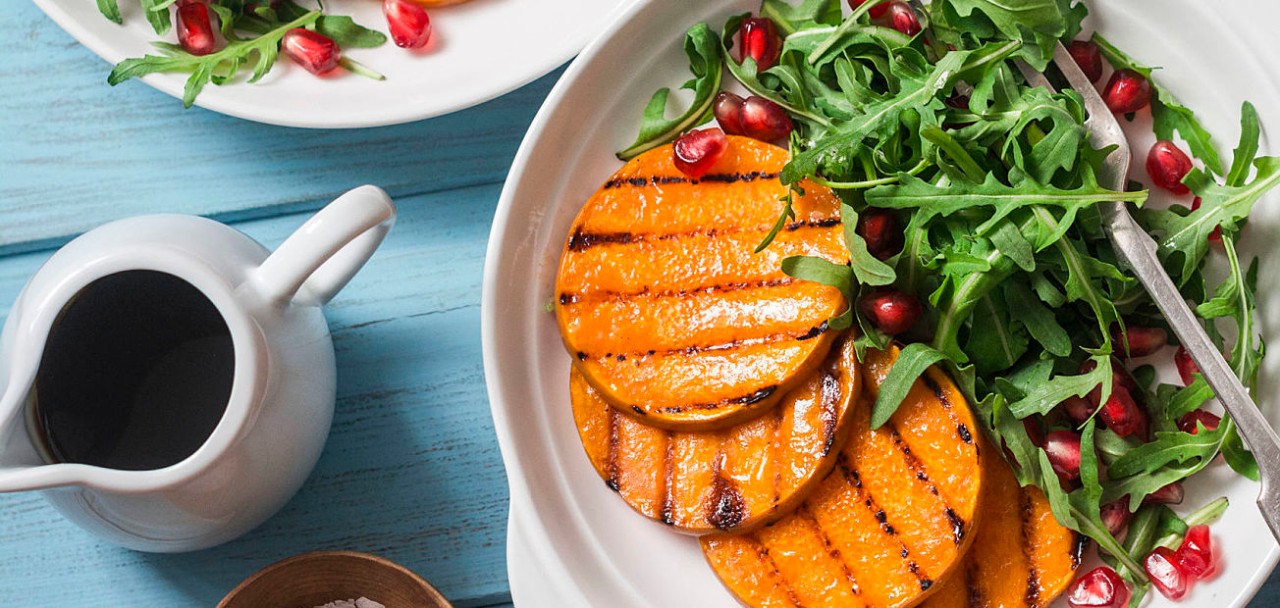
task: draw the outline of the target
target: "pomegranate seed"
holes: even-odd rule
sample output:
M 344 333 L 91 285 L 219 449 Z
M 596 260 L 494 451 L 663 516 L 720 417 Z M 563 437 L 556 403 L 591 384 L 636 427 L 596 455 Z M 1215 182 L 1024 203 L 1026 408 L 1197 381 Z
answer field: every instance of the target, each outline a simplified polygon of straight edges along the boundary
M 1164 328 L 1132 325 L 1126 325 L 1123 337 L 1113 326 L 1112 337 L 1119 350 L 1130 358 L 1139 358 L 1154 354 L 1167 344 L 1168 334 Z
M 756 96 L 750 96 L 743 102 L 741 114 L 741 124 L 743 129 L 748 136 L 761 141 L 774 142 L 789 136 L 793 129 L 793 123 L 782 107 L 770 100 Z
M 1158 547 L 1147 555 L 1143 562 L 1144 568 L 1153 585 L 1166 597 L 1173 600 L 1177 600 L 1183 597 L 1187 591 L 1186 576 L 1177 562 L 1173 551 L 1165 547 Z
M 884 16 L 889 9 L 889 7 L 887 3 L 882 2 L 869 9 L 868 14 L 872 19 L 878 19 Z M 856 9 L 863 4 L 867 2 L 867 0 L 849 0 L 849 5 L 851 9 Z
M 1146 168 L 1153 183 L 1158 186 L 1178 195 L 1184 195 L 1190 192 L 1188 187 L 1182 183 L 1182 179 L 1192 170 L 1192 161 L 1185 153 L 1172 142 L 1167 140 L 1158 140 L 1150 150 L 1146 160 Z
M 202 2 L 191 1 L 180 3 L 177 9 L 177 31 L 179 43 L 188 53 L 200 56 L 214 52 L 216 41 L 210 19 L 208 7 Z
M 1190 385 L 1194 379 L 1194 374 L 1199 372 L 1198 367 L 1184 347 L 1180 345 L 1174 355 L 1174 362 L 1180 377 L 1184 385 Z
M 906 2 L 898 0 L 889 3 L 887 8 L 890 24 L 896 30 L 908 36 L 913 36 L 921 31 L 921 25 L 915 12 Z
M 726 91 L 718 94 L 714 102 L 714 115 L 721 128 L 725 133 L 733 135 L 744 135 L 745 131 L 742 126 L 742 111 L 744 100 L 740 96 Z
M 721 130 L 714 128 L 688 131 L 677 138 L 673 146 L 674 165 L 684 174 L 693 180 L 704 176 L 723 154 L 728 146 L 727 138 Z
M 1125 114 L 1138 111 L 1149 104 L 1151 96 L 1151 85 L 1147 78 L 1135 71 L 1126 68 L 1115 71 L 1109 81 L 1102 96 L 1106 104 L 1114 113 Z
M 1110 567 L 1103 566 L 1094 569 L 1077 578 L 1068 589 L 1067 598 L 1068 603 L 1071 608 L 1124 608 L 1128 604 L 1130 593 L 1122 578 Z
M 1094 413 L 1097 409 L 1097 405 L 1091 403 L 1089 399 L 1072 395 L 1062 402 L 1062 406 L 1069 418 L 1077 424 L 1082 424 L 1092 417 Z
M 1111 503 L 1102 506 L 1100 512 L 1100 518 L 1114 537 L 1126 528 L 1132 515 L 1128 508 L 1128 497 L 1127 495 Z
M 1112 387 L 1122 387 L 1128 391 L 1131 399 L 1136 394 L 1141 394 L 1140 389 L 1135 381 L 1118 359 L 1112 356 Z M 1090 405 L 1095 409 L 1101 405 L 1101 385 L 1093 388 L 1086 397 Z M 1083 374 L 1091 372 L 1096 368 L 1096 364 L 1091 358 L 1082 363 L 1079 373 Z
M 1046 443 L 1046 438 L 1039 421 L 1030 416 L 1022 420 L 1023 426 L 1032 444 L 1039 448 L 1043 448 Z
M 1182 485 L 1178 482 L 1174 482 L 1160 488 L 1154 492 L 1147 495 L 1143 500 L 1144 504 L 1171 504 L 1175 505 L 1180 504 L 1184 500 L 1185 491 Z
M 1107 427 L 1121 437 L 1125 437 L 1139 433 L 1143 428 L 1145 415 L 1139 408 L 1128 390 L 1122 386 L 1113 386 L 1111 395 L 1101 407 L 1099 414 L 1100 418 L 1106 423 Z
M 312 74 L 320 75 L 333 70 L 338 65 L 341 54 L 339 47 L 333 40 L 323 35 L 304 28 L 293 28 L 284 35 L 281 48 L 285 54 Z
M 421 6 L 408 0 L 384 0 L 382 7 L 392 38 L 396 45 L 402 48 L 420 48 L 427 43 L 431 35 L 431 26 L 428 14 Z
M 1101 78 L 1103 69 L 1102 57 L 1098 46 L 1091 41 L 1083 40 L 1075 40 L 1066 45 L 1067 50 L 1081 70 L 1091 82 L 1095 83 Z
M 1221 244 L 1222 242 L 1221 226 L 1216 226 L 1207 238 L 1210 243 Z M 1191 207 L 1192 211 L 1198 210 L 1202 204 L 1202 198 L 1197 196 L 1194 199 Z
M 742 63 L 747 56 L 753 59 L 757 67 L 757 71 L 763 71 L 775 65 L 781 52 L 781 41 L 778 35 L 776 26 L 772 20 L 762 17 L 754 17 L 743 20 L 739 29 L 740 44 L 737 62 Z
M 890 210 L 875 208 L 867 208 L 859 217 L 857 228 L 857 233 L 863 237 L 872 256 L 882 260 L 888 259 L 899 252 L 903 246 L 904 236 L 898 222 L 897 216 Z
M 1194 579 L 1202 579 L 1211 576 L 1217 568 L 1213 556 L 1211 538 L 1208 525 L 1197 525 L 1189 528 L 1181 544 L 1175 552 L 1176 563 L 1180 565 L 1185 574 Z
M 1197 423 L 1204 426 L 1208 431 L 1216 430 L 1220 424 L 1221 419 L 1218 415 L 1202 409 L 1198 409 L 1182 415 L 1177 422 L 1178 429 L 1182 431 L 1193 435 L 1198 434 L 1199 428 Z
M 922 304 L 915 296 L 897 291 L 886 290 L 874 292 L 862 298 L 861 303 L 862 312 L 872 325 L 887 334 L 892 335 L 900 334 L 908 330 L 921 316 L 923 312 Z
M 1060 430 L 1049 433 L 1045 440 L 1044 449 L 1055 472 L 1063 479 L 1072 480 L 1079 478 L 1081 457 L 1080 435 L 1070 431 Z

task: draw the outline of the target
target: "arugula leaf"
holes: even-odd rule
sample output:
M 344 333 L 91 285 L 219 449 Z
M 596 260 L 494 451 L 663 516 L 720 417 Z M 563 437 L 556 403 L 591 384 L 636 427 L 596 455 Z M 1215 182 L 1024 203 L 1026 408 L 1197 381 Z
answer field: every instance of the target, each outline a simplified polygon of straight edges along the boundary
M 1224 428 L 1220 426 L 1218 430 L 1207 430 L 1202 427 L 1196 435 L 1179 431 L 1156 433 L 1155 439 L 1133 449 L 1110 465 L 1107 473 L 1113 478 L 1120 478 L 1138 474 L 1148 474 L 1171 463 L 1180 464 L 1196 459 L 1210 459 L 1216 455 L 1221 442 L 1221 432 Z
M 320 33 L 332 39 L 341 48 L 375 48 L 385 43 L 387 39 L 386 35 L 358 24 L 349 16 L 323 15 L 315 23 L 315 30 Z
M 108 78 L 108 83 L 113 86 L 131 78 L 159 72 L 187 72 L 191 74 L 186 83 L 183 100 L 184 107 L 190 107 L 203 87 L 210 82 L 221 84 L 233 77 L 244 63 L 256 56 L 256 62 L 249 82 L 255 82 L 265 75 L 277 58 L 280 41 L 286 32 L 294 28 L 313 24 L 320 16 L 320 11 L 312 11 L 261 36 L 248 40 L 230 40 L 225 48 L 205 56 L 194 56 L 173 45 L 160 46 L 163 56 L 147 55 L 141 58 L 126 59 L 115 66 Z
M 1208 249 L 1208 238 L 1215 228 L 1234 229 L 1235 224 L 1244 219 L 1261 196 L 1280 183 L 1280 157 L 1259 157 L 1254 162 L 1256 173 L 1253 181 L 1239 186 L 1230 186 L 1214 182 L 1210 174 L 1195 168 L 1184 178 L 1184 182 L 1203 201 L 1199 210 L 1188 212 L 1177 206 L 1162 210 L 1144 209 L 1139 212 L 1140 221 L 1150 230 L 1160 235 L 1157 252 L 1177 282 L 1183 285 L 1195 273 Z
M 118 24 L 122 24 L 122 18 L 116 0 L 97 0 L 97 5 L 101 13 L 109 20 Z
M 1109 356 L 1093 356 L 1097 365 L 1093 370 L 1079 375 L 1057 375 L 1035 387 L 1023 397 L 1009 406 L 1010 413 L 1020 419 L 1035 414 L 1044 414 L 1062 401 L 1071 396 L 1085 396 L 1096 387 L 1102 386 L 1101 394 L 1104 399 L 1110 395 L 1112 378 L 1111 367 L 1111 360 Z
M 798 31 L 811 29 L 822 26 L 836 26 L 842 21 L 841 1 L 837 0 L 804 0 L 797 6 L 783 0 L 764 0 L 760 9 L 760 15 L 771 19 L 777 26 L 780 34 L 785 37 Z
M 1028 350 L 1029 340 L 1024 326 L 1013 322 L 1011 312 L 998 291 L 994 291 L 981 297 L 974 309 L 972 320 L 972 327 L 965 350 L 979 374 L 985 375 L 1004 370 L 1013 366 Z
M 870 254 L 866 243 L 862 236 L 856 231 L 859 217 L 856 211 L 848 204 L 841 204 L 841 210 L 842 232 L 846 247 L 851 256 L 851 268 L 854 275 L 861 284 L 875 286 L 882 286 L 892 284 L 896 278 L 896 274 L 893 268 Z
M 905 209 L 915 209 L 929 219 L 936 215 L 944 216 L 975 207 L 992 207 L 992 215 L 978 227 L 978 233 L 984 233 L 995 225 L 998 221 L 1017 209 L 1032 206 L 1052 205 L 1074 212 L 1084 207 L 1118 200 L 1137 203 L 1145 201 L 1147 192 L 1117 192 L 1098 186 L 1096 182 L 1083 184 L 1078 188 L 1064 189 L 1038 183 L 1028 178 L 1015 187 L 1004 184 L 988 173 L 986 180 L 979 184 L 953 183 L 943 186 L 934 185 L 914 177 L 905 176 L 896 184 L 878 186 L 866 192 L 867 203 L 879 207 Z
M 1260 133 L 1260 123 L 1256 110 L 1250 102 L 1246 101 L 1242 103 L 1241 114 L 1241 133 L 1239 142 L 1233 153 L 1233 161 L 1225 180 L 1227 186 L 1240 186 L 1244 184 L 1248 176 L 1251 161 L 1257 156 Z
M 689 30 L 686 36 L 684 46 L 694 78 L 683 86 L 694 91 L 694 100 L 688 109 L 677 117 L 670 119 L 666 118 L 666 107 L 670 90 L 665 88 L 657 90 L 645 108 L 638 137 L 632 145 L 617 153 L 618 159 L 627 160 L 676 138 L 680 133 L 704 121 L 711 110 L 715 95 L 719 92 L 724 63 L 719 40 L 705 23 L 699 23 Z
M 1019 43 L 1010 42 L 1000 45 L 990 45 L 976 51 L 958 51 L 947 55 L 922 78 L 903 78 L 903 90 L 892 98 L 867 105 L 865 112 L 855 119 L 832 128 L 829 136 L 818 142 L 813 147 L 794 156 L 783 169 L 780 179 L 787 184 L 795 183 L 806 177 L 821 174 L 820 167 L 854 156 L 868 136 L 896 123 L 900 115 L 907 109 L 930 104 L 938 93 L 951 87 L 958 79 L 967 74 L 980 74 L 1003 60 L 1018 48 Z
M 906 397 L 911 387 L 928 367 L 946 359 L 944 354 L 922 343 L 912 343 L 903 347 L 897 359 L 879 388 L 871 415 L 871 429 L 877 429 L 884 425 L 893 415 Z
M 166 0 L 139 0 L 144 16 L 148 22 L 152 27 L 156 34 L 163 35 L 167 33 L 171 26 L 171 16 L 169 10 L 170 1 Z
M 1066 357 L 1070 355 L 1072 348 L 1071 340 L 1065 329 L 1058 322 L 1053 312 L 1046 308 L 1024 283 L 1011 281 L 1006 283 L 1004 293 L 1008 309 L 1016 312 L 1011 321 L 1024 327 L 1035 341 L 1040 344 L 1047 353 L 1056 357 Z
M 1054 45 L 1060 39 L 1079 29 L 1079 23 L 1083 16 L 1084 9 L 1082 3 L 1072 7 L 1069 1 L 1053 0 L 1022 0 L 1015 2 L 992 0 L 938 0 L 933 10 L 946 16 L 945 21 L 948 29 L 973 32 L 981 39 L 998 38 L 1023 42 L 1019 56 L 1042 72 L 1052 59 Z

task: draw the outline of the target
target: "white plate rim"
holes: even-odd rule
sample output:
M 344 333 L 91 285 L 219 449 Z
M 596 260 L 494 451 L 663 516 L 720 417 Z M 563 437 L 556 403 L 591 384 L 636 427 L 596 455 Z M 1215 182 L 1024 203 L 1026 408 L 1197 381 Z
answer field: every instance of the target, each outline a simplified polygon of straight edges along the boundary
M 579 54 L 553 89 L 532 123 L 518 151 L 500 197 L 487 249 L 482 288 L 481 317 L 483 360 L 490 405 L 511 491 L 508 537 L 508 570 L 511 578 L 513 601 L 527 600 L 529 605 L 590 606 L 579 586 L 583 579 L 569 575 L 548 528 L 539 520 L 546 515 L 537 512 L 532 490 L 524 476 L 520 460 L 534 429 L 514 426 L 509 410 L 513 402 L 507 375 L 514 371 L 504 366 L 501 350 L 513 347 L 511 342 L 503 343 L 497 330 L 502 302 L 500 281 L 518 256 L 504 256 L 504 245 L 511 237 L 512 227 L 507 224 L 526 179 L 525 171 L 530 159 L 543 140 L 552 117 L 583 73 L 608 44 L 610 38 L 618 34 L 641 12 L 662 4 L 667 0 L 635 0 L 628 8 L 615 14 L 613 22 Z M 1229 605 L 1234 608 L 1245 606 L 1267 580 L 1280 560 L 1280 546 L 1272 541 L 1265 557 L 1232 596 Z M 1276 89 L 1276 81 L 1268 71 L 1262 74 L 1272 89 Z M 516 556 L 532 560 L 523 564 L 512 563 Z M 532 351 L 532 345 L 523 339 L 519 345 Z M 1241 505 L 1237 502 L 1232 507 L 1254 508 L 1252 504 Z M 1254 57 L 1249 57 L 1254 66 L 1262 67 Z

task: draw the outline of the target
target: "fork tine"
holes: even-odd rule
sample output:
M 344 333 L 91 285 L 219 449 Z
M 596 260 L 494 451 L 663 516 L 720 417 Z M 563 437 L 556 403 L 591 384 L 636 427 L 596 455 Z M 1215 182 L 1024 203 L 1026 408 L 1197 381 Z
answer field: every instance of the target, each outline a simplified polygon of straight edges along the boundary
M 1018 59 L 1015 64 L 1028 83 L 1034 87 L 1044 88 L 1052 92 L 1056 92 L 1055 88 L 1042 73 L 1038 71 L 1024 61 Z
M 1060 41 L 1055 46 L 1053 63 L 1071 86 L 1083 99 L 1088 116 L 1084 126 L 1088 129 L 1095 145 L 1102 147 L 1113 145 L 1119 146 L 1107 158 L 1099 172 L 1098 178 L 1101 185 L 1117 190 L 1122 190 L 1126 184 L 1131 155 L 1127 138 L 1116 119 L 1095 88 Z

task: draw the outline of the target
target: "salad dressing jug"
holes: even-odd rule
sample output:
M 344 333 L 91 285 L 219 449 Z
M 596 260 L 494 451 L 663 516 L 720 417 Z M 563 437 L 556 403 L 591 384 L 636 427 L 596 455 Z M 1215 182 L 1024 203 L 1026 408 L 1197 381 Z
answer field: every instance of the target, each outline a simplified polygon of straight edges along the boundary
M 22 289 L 0 333 L 0 492 L 40 490 L 65 517 L 104 539 L 134 549 L 162 552 L 195 550 L 226 542 L 252 529 L 284 505 L 314 467 L 330 427 L 335 394 L 335 361 L 329 330 L 321 309 L 372 255 L 395 220 L 394 205 L 382 190 L 368 185 L 346 193 L 317 213 L 273 252 L 228 226 L 203 218 L 179 215 L 142 216 L 114 222 L 85 233 L 55 253 Z

